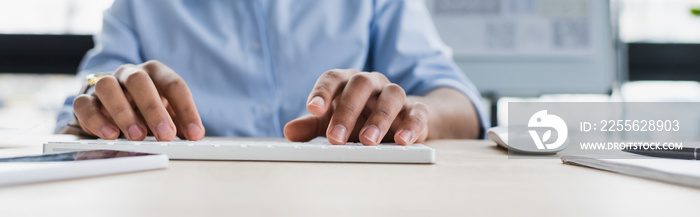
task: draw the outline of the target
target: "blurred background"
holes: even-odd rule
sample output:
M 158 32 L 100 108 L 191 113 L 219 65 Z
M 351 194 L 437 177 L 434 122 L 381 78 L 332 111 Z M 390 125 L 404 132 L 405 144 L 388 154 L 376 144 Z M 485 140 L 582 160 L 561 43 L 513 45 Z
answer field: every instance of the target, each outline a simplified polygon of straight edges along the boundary
M 700 100 L 700 0 L 425 0 L 444 41 L 453 48 L 455 60 L 481 91 L 493 125 L 504 125 L 507 120 L 507 101 L 655 101 L 696 102 Z M 87 50 L 93 47 L 92 37 L 100 32 L 103 11 L 111 5 L 112 0 L 0 0 L 0 139 L 30 133 L 52 133 L 56 115 L 64 103 L 65 98 L 78 92 L 81 81 L 74 76 L 79 62 Z

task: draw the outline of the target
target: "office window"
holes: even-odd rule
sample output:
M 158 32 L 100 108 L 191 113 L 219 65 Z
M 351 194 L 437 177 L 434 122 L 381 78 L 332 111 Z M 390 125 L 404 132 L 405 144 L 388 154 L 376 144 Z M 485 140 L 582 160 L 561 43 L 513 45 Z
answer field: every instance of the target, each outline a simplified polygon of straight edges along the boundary
M 700 17 L 692 14 L 691 9 L 696 8 L 700 8 L 700 0 L 620 0 L 620 36 L 623 41 L 628 42 L 672 43 L 700 43 Z
M 114 0 L 0 0 L 0 34 L 94 34 L 100 31 L 102 23 L 102 12 L 110 6 Z

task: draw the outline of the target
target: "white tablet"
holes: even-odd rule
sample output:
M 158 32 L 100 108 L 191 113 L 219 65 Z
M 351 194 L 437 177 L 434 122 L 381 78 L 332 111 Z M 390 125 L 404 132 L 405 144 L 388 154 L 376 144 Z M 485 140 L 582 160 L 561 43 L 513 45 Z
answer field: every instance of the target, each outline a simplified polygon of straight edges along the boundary
M 168 156 L 161 154 L 154 154 L 131 152 L 107 150 L 94 150 L 90 151 L 83 151 L 10 158 L 0 158 L 0 186 L 14 185 L 19 184 L 65 179 L 138 171 L 165 168 L 168 164 Z

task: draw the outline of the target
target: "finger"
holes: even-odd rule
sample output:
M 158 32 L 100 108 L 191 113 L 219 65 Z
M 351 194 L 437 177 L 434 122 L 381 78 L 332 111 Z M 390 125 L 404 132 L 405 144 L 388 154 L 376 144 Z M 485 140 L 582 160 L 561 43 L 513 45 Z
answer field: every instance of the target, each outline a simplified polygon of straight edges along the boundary
M 349 138 L 350 130 L 353 130 L 358 118 L 364 109 L 369 98 L 374 94 L 379 92 L 379 79 L 375 78 L 377 73 L 369 73 L 363 72 L 355 75 L 350 79 L 338 99 L 337 106 L 333 109 L 335 110 L 328 127 L 326 134 L 330 143 L 336 145 L 345 144 Z
M 144 69 L 148 72 L 156 87 L 160 92 L 167 99 L 175 114 L 178 123 L 181 125 L 179 129 L 188 140 L 201 140 L 205 134 L 205 130 L 189 88 L 185 81 L 170 68 L 166 66 L 166 65 L 156 61 L 150 61 L 143 64 Z
M 166 98 L 161 98 L 164 105 L 166 109 L 170 115 L 173 119 L 173 121 L 178 129 L 182 129 L 184 128 L 180 122 L 179 123 L 177 115 L 175 112 L 172 107 L 173 106 L 170 106 Z M 177 133 L 177 137 L 183 140 L 187 140 L 186 136 L 184 135 L 183 130 L 178 130 Z
M 395 142 L 400 145 L 409 145 L 414 143 L 419 139 L 423 140 L 426 138 L 427 134 L 428 110 L 425 104 L 418 102 L 408 107 L 402 118 L 403 122 L 399 126 L 394 136 Z
M 104 116 L 100 110 L 100 103 L 94 96 L 83 94 L 77 97 L 76 97 L 73 103 L 74 112 L 83 130 L 93 135 L 95 135 L 103 139 L 113 140 L 119 137 L 119 129 L 108 118 Z
M 338 93 L 342 91 L 345 84 L 350 77 L 359 72 L 351 69 L 347 70 L 337 69 L 328 71 L 319 77 L 308 97 L 307 102 L 307 110 L 314 115 L 320 115 L 325 114 L 333 99 Z
M 133 99 L 133 98 L 126 88 L 122 86 L 122 90 L 125 94 L 126 99 L 129 101 L 131 108 L 134 112 L 135 115 L 139 121 L 139 123 L 143 124 L 145 132 L 146 132 L 146 136 L 153 136 L 153 132 L 149 130 L 145 123 L 147 123 L 146 120 L 138 108 Z
M 137 107 L 145 119 L 148 126 L 159 141 L 170 141 L 174 139 L 176 132 L 176 127 L 163 105 L 157 90 L 148 74 L 143 70 L 137 67 L 129 66 L 123 66 L 115 72 L 115 76 L 120 83 L 130 92 Z
M 135 113 L 121 88 L 121 86 L 113 76 L 104 76 L 95 85 L 95 93 L 113 121 L 118 125 L 122 132 L 124 132 L 128 140 L 141 140 L 145 139 L 147 130 L 144 124 L 140 122 L 139 118 Z
M 381 142 L 404 105 L 406 96 L 405 91 L 398 84 L 389 84 L 384 87 L 378 99 L 376 108 L 372 112 L 364 126 L 360 132 L 360 142 L 365 145 L 377 145 Z
M 304 142 L 309 141 L 317 137 L 325 135 L 325 130 L 328 123 L 332 114 L 333 110 L 331 109 L 325 114 L 321 116 L 310 115 L 306 115 L 291 121 L 285 125 L 283 132 L 285 137 L 290 141 L 297 142 Z

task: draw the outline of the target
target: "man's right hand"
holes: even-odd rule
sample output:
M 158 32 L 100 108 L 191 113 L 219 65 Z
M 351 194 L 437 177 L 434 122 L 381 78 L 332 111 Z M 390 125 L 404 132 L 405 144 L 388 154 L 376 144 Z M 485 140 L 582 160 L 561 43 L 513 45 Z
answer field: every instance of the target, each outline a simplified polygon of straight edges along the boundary
M 181 138 L 191 140 L 201 140 L 205 134 L 205 130 L 188 86 L 183 79 L 167 66 L 157 61 L 149 61 L 139 65 L 123 65 L 111 76 L 101 77 L 94 87 L 95 91 L 91 94 L 83 94 L 76 97 L 73 103 L 75 114 L 80 125 L 86 133 L 110 140 L 118 138 L 121 130 L 128 140 L 143 140 L 150 132 L 160 141 L 172 141 L 176 135 Z

